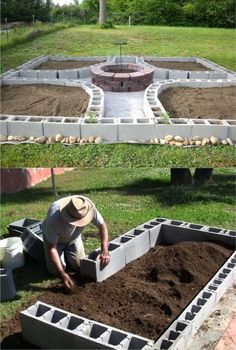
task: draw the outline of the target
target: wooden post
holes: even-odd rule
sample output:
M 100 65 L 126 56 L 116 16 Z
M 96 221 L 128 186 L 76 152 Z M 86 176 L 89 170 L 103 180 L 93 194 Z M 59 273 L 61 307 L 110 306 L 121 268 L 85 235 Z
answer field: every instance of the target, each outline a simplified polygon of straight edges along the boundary
M 105 23 L 106 21 L 106 0 L 99 0 L 99 25 L 101 25 Z
M 56 188 L 56 182 L 54 170 L 55 169 L 51 168 L 52 185 L 53 193 L 55 196 L 56 197 L 58 197 L 58 194 Z

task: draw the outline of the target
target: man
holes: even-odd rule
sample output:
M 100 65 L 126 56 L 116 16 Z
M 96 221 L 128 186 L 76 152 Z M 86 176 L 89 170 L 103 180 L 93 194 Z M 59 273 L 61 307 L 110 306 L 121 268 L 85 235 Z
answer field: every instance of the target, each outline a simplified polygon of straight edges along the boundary
M 68 273 L 64 269 L 65 265 L 70 269 L 75 271 L 79 268 L 80 259 L 85 256 L 84 249 L 81 237 L 81 233 L 86 225 L 93 223 L 99 230 L 101 241 L 101 253 L 99 257 L 104 266 L 108 264 L 110 260 L 108 249 L 108 230 L 104 220 L 92 201 L 86 197 L 82 196 L 68 196 L 54 202 L 48 210 L 47 217 L 43 224 L 43 229 L 44 245 L 46 264 L 48 269 L 51 274 L 60 276 L 65 287 L 69 290 L 73 289 L 74 284 Z

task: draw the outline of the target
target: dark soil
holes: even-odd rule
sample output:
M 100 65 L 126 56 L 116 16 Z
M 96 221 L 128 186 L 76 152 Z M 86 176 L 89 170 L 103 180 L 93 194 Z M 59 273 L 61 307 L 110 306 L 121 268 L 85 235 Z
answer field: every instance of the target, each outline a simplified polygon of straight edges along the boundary
M 85 317 L 155 340 L 157 339 L 212 277 L 231 254 L 233 250 L 212 242 L 184 242 L 169 246 L 159 246 L 152 249 L 144 256 L 129 264 L 121 271 L 102 283 L 95 283 L 75 278 L 79 281 L 73 293 L 66 295 L 61 284 L 51 286 L 41 296 L 21 307 L 24 309 L 38 300 L 42 301 L 75 314 Z M 31 347 L 22 340 L 19 313 L 16 316 L 1 325 L 2 343 L 2 348 L 15 349 Z
M 135 71 L 136 70 L 128 69 L 109 69 L 108 72 L 111 73 L 134 73 Z
M 84 67 L 88 67 L 92 65 L 104 62 L 105 61 L 75 61 L 71 60 L 65 61 L 55 61 L 49 60 L 45 62 L 44 62 L 37 66 L 32 69 L 37 70 L 58 70 L 75 69 Z
M 22 85 L 20 86 L 4 86 L 1 90 L 1 103 L 0 112 L 4 114 L 39 116 L 83 116 L 86 112 L 90 97 L 82 88 L 61 86 L 43 85 Z
M 171 69 L 175 70 L 194 71 L 210 71 L 212 70 L 208 68 L 199 63 L 193 62 L 182 62 L 164 61 L 148 61 L 148 63 L 159 68 Z
M 185 118 L 208 119 L 236 119 L 236 87 L 232 86 L 230 87 L 202 88 L 192 88 L 184 87 L 170 88 L 165 90 L 160 94 L 159 98 L 166 111 L 169 113 L 171 118 Z

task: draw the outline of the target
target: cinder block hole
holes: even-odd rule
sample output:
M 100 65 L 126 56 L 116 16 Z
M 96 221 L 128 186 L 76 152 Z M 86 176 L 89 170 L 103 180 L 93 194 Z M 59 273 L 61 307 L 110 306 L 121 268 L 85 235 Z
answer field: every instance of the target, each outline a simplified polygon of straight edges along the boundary
M 232 271 L 229 269 L 228 269 L 224 268 L 223 271 L 224 274 L 228 274 Z
M 134 238 L 132 237 L 126 237 L 124 236 L 120 238 L 119 242 L 121 243 L 125 243 L 131 240 L 132 239 Z
M 227 123 L 230 125 L 236 125 L 236 121 L 232 120 L 227 120 Z
M 122 123 L 130 124 L 131 122 L 131 124 L 134 123 L 134 120 L 130 118 L 121 118 L 120 121 Z
M 47 122 L 51 123 L 52 122 L 57 123 L 61 123 L 62 121 L 62 119 L 56 118 L 49 118 L 48 117 Z
M 231 263 L 236 264 L 236 258 L 232 258 Z
M 171 224 L 176 225 L 180 225 L 184 223 L 180 221 L 179 221 L 171 221 Z
M 176 327 L 176 331 L 178 332 L 182 332 L 187 326 L 187 324 L 179 322 L 177 322 Z
M 233 269 L 236 265 L 231 263 L 229 263 L 228 262 L 227 267 Z
M 217 286 L 210 285 L 208 288 L 213 291 L 216 291 L 217 290 Z
M 169 334 L 169 340 L 175 340 L 179 337 L 180 333 L 178 332 L 174 332 L 176 331 L 171 330 Z
M 191 309 L 192 314 L 193 313 L 196 313 L 200 311 L 201 309 L 201 307 L 196 305 L 193 305 Z
M 236 232 L 234 231 L 229 231 L 228 235 L 229 234 L 231 236 L 232 236 L 236 237 Z
M 150 124 L 150 119 L 144 118 L 140 119 L 142 118 L 138 118 L 137 121 L 137 123 L 142 124 L 146 123 L 147 125 L 147 123 Z
M 30 117 L 28 120 L 30 122 L 42 122 L 43 120 L 43 118 Z
M 113 251 L 118 248 L 119 248 L 119 246 L 115 244 L 111 243 L 109 243 L 108 249 L 109 251 Z
M 108 341 L 109 344 L 111 344 L 115 346 L 117 345 L 127 337 L 127 334 L 122 333 L 114 330 L 112 330 L 110 337 Z
M 210 227 L 209 230 L 211 232 L 219 233 L 221 230 L 221 229 Z
M 71 118 L 66 118 L 65 120 L 64 118 L 64 123 L 78 123 L 79 119 L 73 118 L 75 119 Z
M 200 125 L 205 125 L 206 124 L 205 121 L 196 119 L 192 119 L 192 121 L 195 123 L 193 124 Z
M 174 120 L 176 119 L 171 119 L 172 124 L 187 124 L 187 121 L 181 120 L 180 119 L 178 120 L 179 119 Z
M 195 314 L 188 312 L 187 312 L 185 316 L 185 319 L 188 321 L 192 321 L 194 319 L 195 315 Z
M 219 285 L 223 282 L 220 280 L 215 280 L 217 279 L 213 280 L 213 283 L 217 285 Z
M 223 279 L 227 277 L 227 274 L 223 273 L 219 273 L 219 278 Z
M 212 295 L 212 294 L 207 292 L 203 292 L 202 297 L 202 298 L 207 299 L 209 299 Z
M 106 330 L 107 332 L 107 328 L 96 324 L 94 324 L 91 329 L 91 331 L 89 335 L 90 337 L 95 339 L 96 338 L 100 337 Z
M 35 315 L 36 317 L 40 317 L 50 310 L 51 308 L 47 306 L 41 304 L 40 303 L 35 311 L 37 312 L 31 314 Z
M 0 120 L 7 120 L 9 118 L 6 116 L 0 116 Z
M 160 346 L 160 350 L 166 350 L 170 348 L 173 344 L 174 343 L 168 340 L 166 340 L 164 339 L 161 344 Z
M 153 225 L 146 224 L 142 226 L 144 227 L 142 228 L 149 229 L 150 229 L 154 227 Z
M 135 229 L 132 234 L 136 236 L 137 236 L 144 232 L 145 231 L 141 230 Z
M 201 306 L 206 305 L 204 304 L 208 301 L 205 299 L 199 298 L 197 301 L 197 305 Z
M 131 340 L 129 344 L 128 349 L 133 350 L 133 349 L 140 350 L 145 346 L 149 343 L 148 342 L 142 339 L 137 338 L 135 337 L 131 337 Z
M 196 229 L 201 229 L 203 226 L 200 225 L 190 224 L 190 226 L 188 227 Z
M 155 226 L 160 225 L 161 221 L 152 221 L 149 223 L 153 226 Z
M 61 319 L 67 316 L 67 314 L 57 310 L 55 310 L 52 315 L 51 321 L 52 323 L 56 323 L 60 321 Z
M 21 122 L 26 121 L 26 119 L 29 117 L 14 117 L 13 116 L 12 121 L 17 121 Z
M 115 123 L 114 120 L 110 119 L 102 119 L 101 122 L 101 124 L 114 124 Z
M 223 122 L 219 120 L 209 120 L 209 123 L 212 125 L 223 125 Z
M 73 316 L 71 316 L 69 320 L 69 322 L 67 326 L 67 329 L 72 330 L 76 329 L 79 326 L 83 323 L 84 323 L 84 320 Z

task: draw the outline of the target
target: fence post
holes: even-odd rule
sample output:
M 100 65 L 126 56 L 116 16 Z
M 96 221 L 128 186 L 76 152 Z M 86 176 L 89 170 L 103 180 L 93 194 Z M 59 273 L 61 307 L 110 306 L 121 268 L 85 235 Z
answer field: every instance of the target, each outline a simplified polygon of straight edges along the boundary
M 50 17 L 51 24 L 53 24 L 53 18 L 51 14 Z
M 35 34 L 35 15 L 33 14 L 32 18 L 33 16 L 33 30 Z
M 7 35 L 9 35 L 7 25 L 7 17 L 5 18 L 5 22 L 6 28 L 5 26 L 6 29 L 7 41 L 9 40 L 9 36 Z
M 131 25 L 131 16 L 129 16 L 129 28 Z

